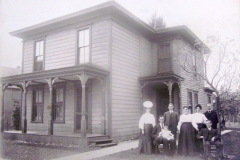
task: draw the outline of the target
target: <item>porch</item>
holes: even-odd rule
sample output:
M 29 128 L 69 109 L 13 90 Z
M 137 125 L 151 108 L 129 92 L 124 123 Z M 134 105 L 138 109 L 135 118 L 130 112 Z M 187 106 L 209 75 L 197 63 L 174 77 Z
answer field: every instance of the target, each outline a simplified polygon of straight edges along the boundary
M 74 133 L 64 134 L 58 134 L 52 135 L 44 134 L 36 133 L 38 132 L 28 131 L 29 132 L 23 134 L 21 131 L 17 131 L 11 130 L 13 131 L 5 131 L 2 133 L 2 137 L 3 139 L 12 140 L 22 141 L 23 143 L 38 144 L 48 145 L 65 146 L 84 147 L 89 146 L 92 140 L 105 140 L 110 138 L 110 136 L 109 135 L 93 134 L 86 134 L 86 136 L 85 137 L 81 136 L 81 134 Z
M 155 76 L 143 77 L 139 78 L 140 83 L 142 87 L 141 86 L 142 97 L 143 101 L 147 100 L 151 100 L 152 101 L 154 105 L 152 109 L 152 113 L 157 117 L 164 114 L 167 110 L 168 112 L 168 106 L 171 102 L 174 106 L 174 110 L 179 114 L 180 114 L 181 108 L 181 83 L 184 79 L 178 75 L 172 74 L 168 73 L 170 74 L 159 74 Z
M 61 140 L 61 136 L 63 139 L 70 139 L 65 137 L 72 137 L 70 141 L 75 143 L 79 143 L 85 139 L 88 140 L 89 138 L 109 135 L 108 125 L 110 125 L 108 121 L 108 106 L 106 101 L 109 87 L 108 86 L 108 71 L 102 69 L 93 65 L 78 65 L 80 66 L 67 67 L 65 68 L 42 71 L 1 78 L 2 94 L 2 111 L 1 130 L 6 138 L 15 135 L 19 139 L 33 139 L 33 141 L 45 141 L 42 139 L 47 139 L 47 141 L 53 141 L 56 143 Z M 22 123 L 21 124 L 22 134 L 8 133 L 4 132 L 4 108 L 6 104 L 4 102 L 4 91 L 9 86 L 17 86 L 22 90 L 21 119 Z M 96 122 L 95 126 L 100 126 L 99 130 L 95 132 L 93 126 L 93 114 L 96 118 L 95 114 L 97 114 Z M 92 96 L 91 89 L 98 93 Z M 38 134 L 27 134 L 30 130 Z M 95 102 L 90 100 L 95 98 Z M 40 128 L 41 132 L 37 132 Z M 41 138 L 46 136 L 49 138 Z

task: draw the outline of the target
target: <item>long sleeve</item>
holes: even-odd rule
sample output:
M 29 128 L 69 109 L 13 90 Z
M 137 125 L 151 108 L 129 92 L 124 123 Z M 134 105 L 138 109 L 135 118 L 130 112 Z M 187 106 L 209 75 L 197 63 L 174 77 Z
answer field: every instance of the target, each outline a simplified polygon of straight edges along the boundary
M 144 115 L 142 115 L 139 121 L 139 127 L 140 129 L 144 129 Z
M 179 121 L 177 127 L 178 130 L 180 130 L 182 123 L 181 117 L 183 116 L 180 116 Z
M 144 129 L 144 124 L 152 124 L 153 128 L 155 125 L 155 119 L 153 115 L 149 113 L 146 113 L 142 115 L 139 122 L 139 127 L 140 129 Z

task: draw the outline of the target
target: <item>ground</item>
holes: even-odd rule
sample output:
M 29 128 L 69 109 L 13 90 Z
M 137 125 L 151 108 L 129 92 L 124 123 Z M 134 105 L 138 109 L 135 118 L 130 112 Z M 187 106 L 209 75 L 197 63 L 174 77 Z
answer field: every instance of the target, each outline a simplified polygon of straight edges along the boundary
M 1 157 L 6 159 L 17 160 L 41 160 L 52 159 L 80 153 L 93 150 L 100 149 L 98 148 L 89 148 L 85 149 L 77 147 L 66 147 L 50 145 L 29 144 L 23 143 L 19 143 L 18 141 L 2 140 L 0 144 L 1 146 Z M 151 155 L 138 154 L 136 149 L 130 150 L 114 154 L 94 159 L 97 160 L 131 160 L 135 159 L 140 160 L 144 160 L 148 159 L 155 160 L 159 159 L 182 160 L 202 160 L 198 155 L 193 157 L 183 157 L 175 155 L 174 157 L 169 156 L 167 157 L 163 156 L 161 153 L 156 155 L 155 154 Z M 232 132 L 224 134 L 223 137 L 224 149 L 224 153 L 231 156 L 233 160 L 240 160 L 240 132 L 232 131 Z M 239 126 L 230 125 L 232 128 L 236 127 L 240 128 L 240 124 L 235 124 Z M 235 158 L 232 157 L 235 156 Z

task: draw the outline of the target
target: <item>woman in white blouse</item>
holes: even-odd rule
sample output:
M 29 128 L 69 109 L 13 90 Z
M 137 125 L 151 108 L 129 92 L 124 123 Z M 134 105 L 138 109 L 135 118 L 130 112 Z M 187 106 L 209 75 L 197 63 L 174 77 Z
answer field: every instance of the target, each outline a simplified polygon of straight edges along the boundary
M 192 124 L 195 129 L 195 133 L 196 149 L 197 151 L 202 154 L 203 150 L 202 141 L 202 139 L 197 139 L 197 137 L 196 137 L 198 133 L 202 128 L 206 128 L 206 127 L 205 123 L 207 119 L 206 117 L 202 112 L 201 114 L 202 107 L 199 103 L 197 106 L 196 104 L 195 111 L 197 111 L 193 114 L 192 115 L 193 117 Z
M 153 105 L 152 102 L 148 101 L 145 101 L 143 104 L 144 107 L 146 112 L 141 116 L 139 123 L 140 132 L 139 145 L 139 153 L 153 154 L 152 153 L 152 144 L 153 140 L 151 136 L 153 128 L 155 125 L 155 117 L 150 112 L 151 109 Z
M 195 148 L 195 130 L 192 124 L 192 120 L 193 118 L 191 114 L 189 114 L 189 108 L 188 106 L 184 106 L 183 109 L 183 113 L 180 117 L 177 128 L 178 128 L 178 131 L 180 131 L 179 137 L 178 148 L 178 154 L 180 155 L 187 156 L 187 155 L 191 156 L 194 154 Z

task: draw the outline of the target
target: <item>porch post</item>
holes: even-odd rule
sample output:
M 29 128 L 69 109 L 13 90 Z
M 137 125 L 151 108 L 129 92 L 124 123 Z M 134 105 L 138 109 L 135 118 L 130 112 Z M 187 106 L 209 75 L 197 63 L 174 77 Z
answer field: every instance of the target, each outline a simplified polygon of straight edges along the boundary
M 86 91 L 86 84 L 88 80 L 89 77 L 85 74 L 81 74 L 80 76 L 78 75 L 79 78 L 81 82 L 82 88 L 82 103 L 81 118 L 81 135 L 84 139 L 86 136 L 86 124 L 87 126 L 86 122 L 87 124 L 86 119 L 86 97 L 85 99 L 86 95 L 85 97 Z
M 98 78 L 100 81 L 102 85 L 102 111 L 101 124 L 102 128 L 101 126 L 101 132 L 104 136 L 106 133 L 106 123 L 105 118 L 106 120 L 105 115 L 105 84 L 104 80 L 103 80 L 99 78 Z
M 172 86 L 174 82 L 170 81 L 164 83 L 168 86 L 169 98 L 169 103 L 172 103 Z
M 23 119 L 24 117 L 23 122 L 22 133 L 27 133 L 27 116 L 26 118 L 27 112 L 26 97 L 27 92 L 27 88 L 28 84 L 32 81 L 25 82 L 27 81 L 25 81 L 21 83 L 22 87 L 23 95 L 22 94 L 22 98 L 21 102 L 22 100 L 22 105 L 24 108 Z
M 23 103 L 22 101 L 24 108 L 24 112 L 23 116 L 24 116 L 23 122 L 22 133 L 27 133 L 27 125 L 26 110 L 26 92 L 25 81 L 24 83 L 23 94 L 22 99 Z
M 1 132 L 4 132 L 4 92 L 6 88 L 8 85 L 8 84 L 4 85 L 2 87 L 2 106 L 1 119 Z
M 49 100 L 50 115 L 50 117 L 48 123 L 48 135 L 53 135 L 53 108 L 52 101 L 53 103 L 52 99 L 53 95 L 53 90 L 52 85 L 53 83 L 51 82 L 53 82 L 52 78 L 46 79 L 47 83 L 48 81 L 49 91 L 50 92 L 49 95 L 50 93 Z

